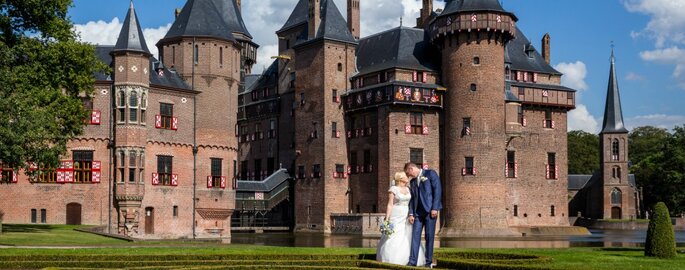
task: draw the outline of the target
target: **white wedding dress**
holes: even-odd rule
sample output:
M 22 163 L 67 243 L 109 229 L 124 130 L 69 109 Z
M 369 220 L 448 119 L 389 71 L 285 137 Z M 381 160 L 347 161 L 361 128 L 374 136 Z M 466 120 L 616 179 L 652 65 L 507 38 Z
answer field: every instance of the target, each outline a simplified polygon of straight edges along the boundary
M 401 194 L 400 187 L 394 186 L 387 192 L 392 192 L 394 196 L 393 206 L 390 218 L 390 222 L 394 225 L 394 233 L 389 236 L 383 235 L 377 248 L 376 261 L 400 265 L 405 265 L 409 262 L 410 252 L 412 241 L 412 225 L 408 220 L 408 209 L 411 196 L 408 189 L 404 190 L 408 194 Z M 420 245 L 417 265 L 425 265 L 424 245 Z

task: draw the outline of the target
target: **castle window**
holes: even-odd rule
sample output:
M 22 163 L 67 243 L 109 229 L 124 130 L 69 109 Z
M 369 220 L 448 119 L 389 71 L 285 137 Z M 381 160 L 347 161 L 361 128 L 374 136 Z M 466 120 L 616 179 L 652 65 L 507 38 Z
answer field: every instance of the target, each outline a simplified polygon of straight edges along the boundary
M 612 160 L 617 161 L 619 160 L 619 143 L 618 139 L 614 139 L 612 142 Z
M 140 122 L 141 124 L 145 124 L 146 120 L 147 99 L 147 94 L 145 93 L 144 92 L 141 96 L 140 107 Z
M 178 206 L 174 205 L 173 208 L 172 214 L 173 212 L 173 217 L 178 217 Z
M 197 64 L 199 63 L 199 46 L 197 45 L 195 45 L 194 52 L 194 63 Z
M 286 40 L 286 49 L 290 49 L 290 40 L 288 40 L 290 39 Z
M 290 75 L 290 88 L 295 88 L 296 77 L 296 73 L 295 72 L 291 72 Z
M 333 89 L 332 92 L 332 101 L 335 103 L 340 103 L 340 96 L 339 98 L 337 89 Z
M 57 174 L 55 169 L 53 168 L 48 167 L 43 164 L 39 164 L 36 173 L 33 178 L 32 181 L 42 183 L 53 183 L 57 181 Z M 3 174 L 3 178 L 4 180 L 4 176 Z
M 417 165 L 417 166 L 421 167 L 424 162 L 423 158 L 424 156 L 424 149 L 420 148 L 410 148 L 410 162 Z
M 338 63 L 337 68 L 339 72 L 342 72 L 343 71 L 343 67 L 342 63 Z
M 119 123 L 124 123 L 126 120 L 125 114 L 126 100 L 124 91 L 120 91 L 117 95 L 117 108 L 118 118 L 117 118 Z
M 73 158 L 74 164 L 73 162 L 74 174 L 74 182 L 79 183 L 84 183 L 88 182 L 88 183 L 92 182 L 92 171 L 93 155 L 93 151 L 73 151 Z
M 548 158 L 546 172 L 547 179 L 557 179 L 558 175 L 558 167 L 556 164 L 556 154 L 554 153 L 548 153 Z
M 518 205 L 514 205 L 513 212 L 513 216 L 518 216 Z
M 336 168 L 335 171 L 338 179 L 339 178 L 345 178 L 345 168 L 344 164 L 336 164 Z
M 552 118 L 552 113 L 550 110 L 546 110 L 548 111 L 545 111 L 545 115 L 544 128 L 554 128 L 554 122 Z
M 622 203 L 622 193 L 619 188 L 614 188 L 611 193 L 611 201 L 612 205 L 621 205 Z
M 518 110 L 518 121 L 522 126 L 526 126 L 525 116 L 524 115 L 524 111 L 522 106 L 519 106 L 517 110 Z
M 321 165 L 319 164 L 315 164 L 312 166 L 312 170 L 313 178 L 321 178 Z
M 135 183 L 136 171 L 137 163 L 136 156 L 136 152 L 134 151 L 130 151 L 129 154 L 129 183 Z
M 505 79 L 507 80 L 511 80 L 511 70 L 509 66 L 507 65 L 505 68 Z
M 411 134 L 423 134 L 423 113 L 417 112 L 413 112 L 409 114 L 411 115 L 410 116 Z
M 45 224 L 46 222 L 46 217 L 47 219 L 46 215 L 47 217 L 46 209 L 42 209 L 40 210 L 41 216 L 41 223 Z
M 476 169 L 475 171 L 474 162 L 474 157 L 465 157 L 465 167 L 463 173 L 463 175 L 475 175 Z
M 255 126 L 255 139 L 263 139 L 263 134 L 261 130 L 261 123 L 256 123 Z
M 138 172 L 139 178 L 139 182 L 142 183 L 144 182 L 144 171 L 145 165 L 144 161 L 145 153 L 142 151 L 140 151 L 138 161 L 139 159 L 139 174 Z
M 173 160 L 173 156 L 163 156 L 159 155 L 161 156 L 157 156 L 157 173 L 159 178 L 159 182 L 161 185 L 168 186 L 172 185 Z
M 516 178 L 517 176 L 517 167 L 515 155 L 515 151 L 508 151 L 507 154 L 507 165 L 506 163 L 507 171 L 507 178 Z
M 125 153 L 124 151 L 120 151 L 117 158 L 118 158 L 119 162 L 119 167 L 118 171 L 119 177 L 119 181 L 120 183 L 124 183 L 125 179 L 124 173 L 125 167 Z
M 217 188 L 218 188 L 222 187 L 221 182 L 222 176 L 222 159 L 216 158 L 212 158 L 210 159 L 211 167 L 211 175 L 212 187 Z
M 31 209 L 31 223 L 36 223 L 37 221 L 37 210 L 35 209 Z
M 471 118 L 463 118 L 463 123 L 462 136 L 470 136 L 471 134 Z
M 220 67 L 223 67 L 223 47 L 219 47 L 219 61 Z
M 477 56 L 473 58 L 473 65 L 478 66 L 480 65 L 480 57 Z
M 300 93 L 300 105 L 303 106 L 305 105 L 305 93 Z
M 334 138 L 339 138 L 340 136 L 337 129 L 337 122 L 332 122 L 331 126 L 332 136 Z
M 477 91 L 477 85 L 475 84 L 471 84 L 470 87 L 470 91 L 474 92 Z
M 525 88 L 523 87 L 518 87 L 518 93 L 519 97 L 523 98 L 525 95 Z
M 129 102 L 129 122 L 133 123 L 137 122 L 137 109 L 139 104 L 138 103 L 138 96 L 137 92 L 134 91 L 130 93 Z
M 164 129 L 172 129 L 173 113 L 173 104 L 164 103 L 160 103 L 161 128 Z
M 176 50 L 175 46 L 172 46 L 172 65 L 175 65 L 176 51 Z
M 276 132 L 276 120 L 270 120 L 269 138 L 275 138 Z
M 553 217 L 554 217 L 556 213 L 555 212 L 555 206 L 553 205 L 551 205 L 550 210 L 551 213 L 549 214 Z

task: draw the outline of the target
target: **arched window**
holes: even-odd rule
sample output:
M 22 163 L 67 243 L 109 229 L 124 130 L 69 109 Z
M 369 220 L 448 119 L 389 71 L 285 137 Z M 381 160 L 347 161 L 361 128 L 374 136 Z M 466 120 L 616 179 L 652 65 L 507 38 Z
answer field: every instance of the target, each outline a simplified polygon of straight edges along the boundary
M 612 205 L 621 205 L 622 201 L 622 193 L 618 188 L 614 188 L 611 193 L 611 201 Z
M 137 113 L 138 103 L 138 97 L 137 92 L 133 91 L 132 91 L 130 95 L 129 102 L 129 121 L 132 122 L 137 122 L 138 117 Z
M 612 160 L 616 160 L 615 161 L 619 160 L 619 143 L 618 139 L 614 139 L 612 143 Z

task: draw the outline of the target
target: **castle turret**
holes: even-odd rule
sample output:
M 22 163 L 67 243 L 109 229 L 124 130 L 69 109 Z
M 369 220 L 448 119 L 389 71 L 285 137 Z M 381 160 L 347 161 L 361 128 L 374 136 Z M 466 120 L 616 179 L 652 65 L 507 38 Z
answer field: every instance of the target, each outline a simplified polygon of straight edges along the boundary
M 615 65 L 615 57 L 612 49 L 610 70 L 603 124 L 600 134 L 600 154 L 601 169 L 603 177 L 603 213 L 595 213 L 596 218 L 613 219 L 623 219 L 634 218 L 636 213 L 635 204 L 630 202 L 635 201 L 635 196 L 628 180 L 628 131 L 624 124 L 618 82 Z M 628 209 L 631 205 L 634 209 Z
M 445 211 L 442 216 L 445 221 L 445 227 L 441 232 L 445 235 L 508 235 L 512 233 L 506 222 L 507 212 L 506 198 L 507 194 L 507 185 L 501 170 L 503 161 L 507 160 L 506 146 L 509 140 L 505 116 L 505 45 L 515 37 L 517 16 L 503 9 L 498 0 L 453 0 L 447 2 L 443 12 L 428 26 L 430 40 L 442 51 L 442 81 L 447 89 L 445 108 L 445 138 L 451 138 L 444 140 L 445 152 L 442 178 L 447 179 L 443 189 L 445 193 Z

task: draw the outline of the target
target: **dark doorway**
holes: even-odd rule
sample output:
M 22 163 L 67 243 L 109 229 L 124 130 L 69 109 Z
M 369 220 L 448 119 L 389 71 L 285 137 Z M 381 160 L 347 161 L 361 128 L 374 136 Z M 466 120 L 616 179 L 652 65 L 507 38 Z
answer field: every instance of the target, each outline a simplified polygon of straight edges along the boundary
M 154 234 L 154 208 L 150 207 L 149 207 L 145 209 L 145 234 Z
M 611 212 L 611 218 L 614 219 L 621 219 L 622 217 L 621 212 L 621 208 L 619 207 L 612 207 Z
M 67 204 L 66 216 L 67 216 L 66 220 L 66 224 L 69 225 L 81 225 L 81 218 L 82 208 L 81 204 L 77 203 L 71 203 Z

